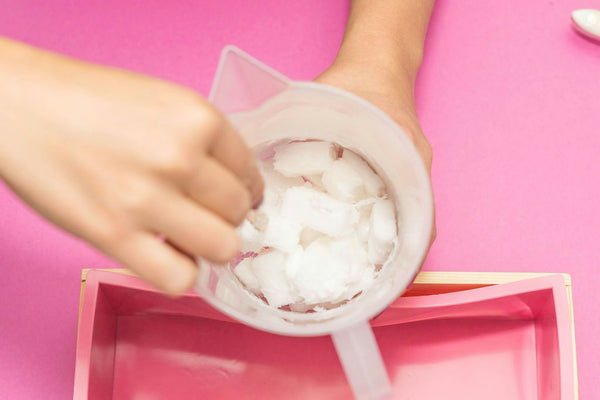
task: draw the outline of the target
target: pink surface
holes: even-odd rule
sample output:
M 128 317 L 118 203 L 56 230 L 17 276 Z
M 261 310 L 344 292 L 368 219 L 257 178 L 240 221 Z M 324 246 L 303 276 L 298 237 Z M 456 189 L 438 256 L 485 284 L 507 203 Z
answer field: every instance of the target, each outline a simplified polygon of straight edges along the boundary
M 220 315 L 198 296 L 192 294 L 175 300 L 158 295 L 136 277 L 93 270 L 88 275 L 82 306 L 75 384 L 75 398 L 101 399 L 112 393 L 113 399 L 198 399 L 255 399 L 349 399 L 351 394 L 329 337 L 306 338 L 284 337 L 247 328 Z M 574 400 L 572 339 L 566 289 L 561 275 L 546 277 L 440 295 L 400 298 L 372 322 L 394 390 L 394 399 L 453 399 Z
M 437 206 L 438 237 L 424 268 L 431 270 L 512 271 L 563 271 L 572 273 L 573 279 L 581 397 L 588 400 L 597 394 L 593 384 L 600 373 L 600 322 L 597 317 L 600 306 L 597 241 L 600 225 L 598 208 L 600 165 L 597 160 L 600 149 L 598 114 L 600 107 L 600 46 L 577 35 L 570 27 L 569 11 L 578 8 L 600 8 L 600 0 L 549 1 L 439 1 L 436 6 L 427 42 L 426 57 L 416 92 L 421 120 L 435 151 L 433 175 Z M 282 2 L 273 0 L 257 1 L 86 1 L 0 0 L 0 34 L 92 61 L 124 67 L 170 79 L 207 94 L 222 46 L 233 43 L 294 79 L 311 79 L 333 59 L 342 34 L 347 7 L 347 0 Z M 50 227 L 21 204 L 4 188 L 0 188 L 0 258 L 3 275 L 0 284 L 0 398 L 30 398 L 63 399 L 70 397 L 73 385 L 77 309 L 80 267 L 116 265 L 83 244 Z

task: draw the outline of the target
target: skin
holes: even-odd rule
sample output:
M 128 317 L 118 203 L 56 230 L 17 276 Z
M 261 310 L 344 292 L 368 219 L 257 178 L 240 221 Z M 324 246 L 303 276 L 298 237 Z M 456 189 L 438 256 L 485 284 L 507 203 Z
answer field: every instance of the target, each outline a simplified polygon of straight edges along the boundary
M 421 157 L 427 170 L 431 173 L 432 149 L 424 134 L 418 119 L 415 104 L 414 93 L 415 81 L 422 61 L 424 44 L 427 28 L 434 2 L 433 0 L 354 0 L 351 4 L 350 12 L 343 40 L 335 60 L 331 66 L 314 80 L 317 82 L 338 87 L 351 92 L 369 101 L 384 111 L 400 125 L 413 142 Z M 434 223 L 431 244 L 435 238 L 436 232 Z
M 32 208 L 59 227 L 81 238 L 134 271 L 166 294 L 179 295 L 193 286 L 197 275 L 195 256 L 216 262 L 227 262 L 239 252 L 240 243 L 235 229 L 250 209 L 262 201 L 263 183 L 251 152 L 224 117 L 197 93 L 174 84 L 131 72 L 89 64 L 0 38 L 0 177 Z M 431 149 L 419 125 L 414 104 L 414 82 L 421 62 L 424 38 L 433 0 L 353 0 L 344 39 L 334 63 L 316 81 L 346 89 L 374 103 L 399 123 L 414 142 L 428 169 L 431 165 Z
M 6 40 L 0 40 L 0 127 L 0 177 L 31 207 L 56 225 L 83 239 L 136 272 L 150 283 L 169 294 L 178 294 L 188 290 L 196 279 L 197 267 L 191 256 L 199 256 L 215 262 L 226 262 L 238 253 L 240 244 L 235 228 L 243 219 L 250 208 L 262 200 L 263 183 L 252 154 L 228 122 L 201 96 L 183 87 L 138 74 L 84 63 Z

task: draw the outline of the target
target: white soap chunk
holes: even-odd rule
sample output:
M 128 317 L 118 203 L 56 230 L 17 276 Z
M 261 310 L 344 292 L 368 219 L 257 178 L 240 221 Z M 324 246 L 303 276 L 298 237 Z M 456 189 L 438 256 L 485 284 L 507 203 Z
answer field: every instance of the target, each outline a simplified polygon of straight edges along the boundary
M 284 191 L 278 192 L 273 190 L 269 187 L 265 187 L 263 194 L 263 202 L 257 211 L 264 213 L 264 214 L 269 215 L 277 211 L 281 204 L 281 197 Z
M 390 200 L 379 199 L 373 206 L 371 213 L 371 221 L 368 244 L 368 254 L 369 262 L 378 265 L 383 264 L 387 259 L 394 245 L 394 240 L 397 234 L 396 229 L 396 219 L 393 202 Z
M 325 188 L 322 181 L 322 175 L 310 175 L 305 177 L 304 177 L 315 189 L 319 189 L 320 190 L 325 191 Z
M 249 257 L 242 260 L 234 269 L 234 273 L 243 284 L 248 289 L 254 294 L 259 295 L 261 291 L 261 286 L 260 288 L 259 282 L 254 273 L 252 269 L 252 265 L 253 259 Z
M 250 210 L 247 215 L 247 219 L 254 228 L 260 232 L 264 232 L 268 226 L 270 216 L 279 212 L 281 201 L 281 193 L 278 193 L 268 187 L 266 187 L 263 193 L 263 202 L 258 210 Z
M 305 250 L 300 262 L 300 266 L 297 270 L 294 281 L 297 291 L 306 304 L 315 304 L 327 302 L 342 297 L 345 291 L 345 284 L 348 270 L 348 266 L 345 262 L 344 258 L 332 253 L 328 239 L 315 241 Z
M 285 176 L 278 172 L 274 170 L 273 163 L 269 162 L 262 165 L 261 171 L 265 186 L 269 190 L 274 192 L 274 194 L 280 194 L 288 188 L 292 186 L 300 186 L 304 184 L 304 180 L 299 176 L 293 177 L 289 177 Z
M 331 249 L 334 254 L 342 259 L 347 266 L 347 271 L 345 283 L 345 289 L 343 295 L 336 299 L 330 300 L 335 303 L 340 301 L 349 300 L 368 286 L 375 278 L 375 270 L 373 265 L 369 265 L 367 252 L 364 244 L 360 242 L 356 235 L 352 235 L 336 241 L 331 244 Z
M 364 185 L 362 177 L 348 161 L 343 159 L 335 160 L 330 168 L 323 173 L 322 178 L 322 183 L 326 191 L 334 197 L 343 201 L 355 201 L 364 197 Z
M 368 264 L 367 253 L 364 245 L 359 240 L 355 234 L 350 235 L 331 242 L 329 245 L 333 254 L 344 259 L 344 261 L 348 266 L 348 274 L 346 278 L 347 282 L 352 282 L 360 280 L 361 278 L 362 269 Z
M 285 275 L 286 254 L 276 249 L 264 252 L 253 259 L 252 266 L 254 273 L 259 283 L 261 291 L 270 306 L 277 307 L 297 302 L 301 299 L 293 292 L 289 282 Z
M 271 214 L 265 232 L 263 240 L 263 246 L 276 248 L 286 252 L 290 251 L 296 247 L 300 241 L 300 234 L 303 228 L 301 224 L 288 218 L 283 217 L 279 214 Z
M 281 216 L 297 222 L 329 236 L 337 237 L 353 231 L 355 225 L 359 218 L 358 211 L 350 204 L 342 202 L 316 190 L 304 187 L 292 187 L 285 192 L 282 198 Z
M 376 201 L 373 205 L 371 213 L 371 236 L 383 242 L 391 242 L 396 236 L 396 219 L 394 207 L 392 200 L 386 199 L 381 199 Z
M 302 268 L 302 262 L 304 255 L 304 248 L 301 246 L 296 246 L 289 254 L 286 260 L 285 267 L 284 265 L 285 273 L 286 277 L 292 282 L 293 282 L 300 268 Z
M 357 236 L 360 241 L 364 243 L 368 242 L 371 223 L 371 213 L 372 207 L 368 206 L 360 209 L 359 213 L 360 213 L 359 221 L 358 221 L 356 229 Z
M 385 185 L 379 176 L 375 173 L 364 159 L 351 151 L 344 149 L 341 159 L 346 161 L 362 179 L 367 194 L 371 196 L 381 196 L 385 190 Z
M 248 291 L 265 300 L 270 307 L 288 309 L 294 312 L 321 312 L 340 306 L 371 287 L 379 273 L 379 266 L 386 262 L 397 241 L 397 223 L 393 201 L 388 200 L 383 181 L 360 155 L 330 143 L 316 142 L 296 142 L 274 146 L 273 161 L 266 155 L 260 168 L 265 182 L 264 201 L 259 209 L 250 211 L 247 218 L 238 229 L 242 242 L 242 252 L 235 262 L 233 272 Z M 218 295 L 232 304 L 243 300 L 233 292 L 239 286 L 233 281 L 234 286 L 218 285 Z
M 324 236 L 323 235 L 322 233 L 311 228 L 304 228 L 301 233 L 300 236 L 300 244 L 305 248 L 309 246 L 312 242 Z
M 256 229 L 248 220 L 244 220 L 238 229 L 241 241 L 241 253 L 252 252 L 258 252 L 263 246 L 262 242 L 263 238 L 263 233 Z
M 371 287 L 375 280 L 377 272 L 376 271 L 374 265 L 371 264 L 364 266 L 360 273 L 360 277 L 361 278 L 350 284 L 347 291 L 351 296 L 347 298 L 348 300 L 367 289 Z
M 261 209 L 257 210 L 250 210 L 246 217 L 249 222 L 257 231 L 262 232 L 267 228 L 269 219 L 268 215 Z
M 274 167 L 276 171 L 288 177 L 315 175 L 321 174 L 330 167 L 336 157 L 336 151 L 332 143 L 319 141 L 311 142 L 294 142 L 277 148 L 274 157 Z

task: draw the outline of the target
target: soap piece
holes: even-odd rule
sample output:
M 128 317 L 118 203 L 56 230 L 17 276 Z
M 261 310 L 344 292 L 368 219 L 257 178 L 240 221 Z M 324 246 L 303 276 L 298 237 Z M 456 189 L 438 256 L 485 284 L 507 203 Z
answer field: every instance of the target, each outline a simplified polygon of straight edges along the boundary
M 316 304 L 326 302 L 343 297 L 345 290 L 348 267 L 343 258 L 338 256 L 331 251 L 328 239 L 314 241 L 304 252 L 303 256 L 299 262 L 300 266 L 297 270 L 294 281 L 298 293 L 306 304 Z
M 336 299 L 329 300 L 334 303 L 346 300 L 349 300 L 366 288 L 374 281 L 376 272 L 374 266 L 369 264 L 367 252 L 365 244 L 361 243 L 356 234 L 353 234 L 336 241 L 332 243 L 331 249 L 334 254 L 342 259 L 347 266 L 347 272 L 345 284 L 345 290 L 342 296 Z
M 358 239 L 363 243 L 368 242 L 371 224 L 371 214 L 372 206 L 368 206 L 360 208 L 359 214 L 360 212 L 359 222 L 358 220 L 356 231 Z
M 361 245 L 355 234 L 336 240 L 325 238 L 314 241 L 298 258 L 293 279 L 296 290 L 306 304 L 336 304 L 350 299 L 363 290 L 366 284 L 371 284 L 375 277 L 375 270 L 373 266 L 368 267 L 367 254 L 363 244 Z
M 312 185 L 312 187 L 321 191 L 325 191 L 325 188 L 322 181 L 322 175 L 310 175 L 302 178 Z
M 284 217 L 297 222 L 329 236 L 337 237 L 349 232 L 353 231 L 355 225 L 359 218 L 358 211 L 350 204 L 342 202 L 316 190 L 304 187 L 292 187 L 285 192 L 282 198 L 281 215 Z
M 341 159 L 335 161 L 330 168 L 323 173 L 322 179 L 322 183 L 326 191 L 334 197 L 342 201 L 353 202 L 365 197 L 364 184 L 362 177 L 357 171 L 347 160 Z
M 265 187 L 269 190 L 274 192 L 274 194 L 280 194 L 292 186 L 300 186 L 304 184 L 304 180 L 301 176 L 289 177 L 285 176 L 275 170 L 272 162 L 262 164 L 260 170 L 264 181 Z
M 397 234 L 396 229 L 396 219 L 393 202 L 390 200 L 379 199 L 372 207 L 370 222 L 371 220 L 368 244 L 368 258 L 370 263 L 380 265 L 386 261 L 394 245 L 394 240 Z
M 262 244 L 266 247 L 271 247 L 279 249 L 285 252 L 289 252 L 297 246 L 300 241 L 300 234 L 303 228 L 301 224 L 295 221 L 277 214 L 271 214 L 265 231 Z
M 385 184 L 377 174 L 373 170 L 363 158 L 350 150 L 344 149 L 341 159 L 347 162 L 361 178 L 363 182 L 366 191 L 369 196 L 383 196 L 385 189 Z
M 258 280 L 253 272 L 252 267 L 253 258 L 249 257 L 242 260 L 238 264 L 234 269 L 234 273 L 238 278 L 242 282 L 246 288 L 256 295 L 259 295 L 261 292 L 261 288 Z
M 290 285 L 294 287 L 294 281 L 299 270 L 302 266 L 303 259 L 304 255 L 304 248 L 298 244 L 288 255 L 284 268 L 286 277 L 290 281 Z
M 277 148 L 274 157 L 274 169 L 283 175 L 289 177 L 296 177 L 314 175 L 320 175 L 332 165 L 333 161 L 336 157 L 336 151 L 332 143 L 319 141 L 312 141 L 310 142 L 295 142 L 284 145 Z
M 322 233 L 311 228 L 304 228 L 301 233 L 300 236 L 300 244 L 305 248 L 309 246 L 312 242 L 324 236 L 323 235 Z
M 263 238 L 263 233 L 256 229 L 248 220 L 244 220 L 238 229 L 238 234 L 240 235 L 241 243 L 241 253 L 252 252 L 259 252 L 263 246 L 262 242 Z
M 276 249 L 272 249 L 264 252 L 256 257 L 251 264 L 255 275 L 259 283 L 261 291 L 270 306 L 279 307 L 299 301 L 300 299 L 292 290 L 288 280 L 285 275 L 286 254 Z
M 270 306 L 296 312 L 320 312 L 340 306 L 371 287 L 378 274 L 379 269 L 388 259 L 397 239 L 397 223 L 393 201 L 387 199 L 384 183 L 363 158 L 350 151 L 326 142 L 297 142 L 275 147 L 275 159 L 262 162 L 261 170 L 265 183 L 264 200 L 260 208 L 249 212 L 247 219 L 238 229 L 242 242 L 242 252 L 230 265 L 234 267 L 234 273 L 249 291 L 265 300 Z M 220 294 L 230 299 L 228 289 L 220 286 Z
M 269 218 L 267 214 L 261 209 L 257 210 L 250 210 L 248 213 L 246 218 L 251 225 L 259 232 L 264 232 L 268 225 Z
M 352 294 L 346 298 L 347 300 L 351 299 L 362 292 L 369 289 L 373 284 L 375 280 L 377 272 L 376 273 L 375 266 L 371 264 L 367 264 L 360 272 L 359 279 L 355 280 L 354 282 L 349 284 L 347 291 L 348 294 Z

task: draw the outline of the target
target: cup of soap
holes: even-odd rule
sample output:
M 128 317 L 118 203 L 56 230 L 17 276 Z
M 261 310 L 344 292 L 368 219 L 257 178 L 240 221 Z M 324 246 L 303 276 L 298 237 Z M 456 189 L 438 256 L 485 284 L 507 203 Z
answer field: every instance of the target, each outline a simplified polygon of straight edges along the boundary
M 292 81 L 230 45 L 224 49 L 210 97 L 214 105 L 225 113 L 257 156 L 265 182 L 265 197 L 260 208 L 251 212 L 238 230 L 242 239 L 242 251 L 236 260 L 225 266 L 199 260 L 200 274 L 196 289 L 213 306 L 242 323 L 273 333 L 296 336 L 331 335 L 345 372 L 357 399 L 382 399 L 391 393 L 391 386 L 368 321 L 378 314 L 407 289 L 419 270 L 428 248 L 433 220 L 433 203 L 428 174 L 414 146 L 400 127 L 375 106 L 343 90 L 315 83 Z

